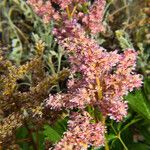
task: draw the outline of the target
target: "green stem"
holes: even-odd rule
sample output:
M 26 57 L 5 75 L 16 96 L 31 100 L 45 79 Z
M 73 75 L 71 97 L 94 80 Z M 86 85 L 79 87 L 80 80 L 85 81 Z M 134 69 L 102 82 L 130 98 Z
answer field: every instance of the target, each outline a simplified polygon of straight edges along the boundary
M 98 94 L 98 100 L 102 100 L 102 89 L 100 79 L 98 78 L 98 74 L 96 78 L 96 83 L 98 87 L 98 92 L 97 90 Z M 106 134 L 105 136 L 105 150 L 109 150 L 109 146 L 107 141 Z M 104 126 L 105 126 L 106 121 L 105 123 L 106 120 L 106 118 L 105 115 L 104 117 L 102 113 L 102 119 L 101 120 Z
M 66 11 L 69 19 L 71 19 L 71 16 L 70 11 L 68 6 L 67 5 Z
M 115 134 L 117 135 L 117 131 L 115 129 L 113 125 L 113 122 L 111 120 L 111 124 L 110 124 Z
M 124 127 L 120 132 L 120 133 L 126 129 L 133 124 L 141 120 L 143 118 L 138 118 L 134 120 L 133 120 Z
M 128 5 L 126 5 L 116 10 L 116 11 L 107 17 L 111 18 L 116 14 L 125 9 L 130 6 Z
M 109 150 L 109 147 L 108 142 L 106 137 L 106 133 L 105 136 L 105 150 Z M 102 122 L 105 127 L 105 125 L 106 121 L 105 123 L 106 119 L 103 115 L 102 117 Z
M 12 25 L 20 35 L 24 38 L 27 43 L 28 41 L 27 39 L 21 30 L 12 22 L 11 17 L 13 11 L 15 10 L 19 12 L 19 10 L 16 10 L 18 9 L 14 6 L 15 7 L 11 7 L 8 14 L 9 20 L 10 20 Z
M 129 11 L 129 7 L 126 7 L 126 11 L 127 21 L 129 21 L 130 12 Z M 123 0 L 123 2 L 125 6 L 128 5 L 129 5 L 127 0 Z
M 105 150 L 109 150 L 109 146 L 105 135 Z
M 21 54 L 20 55 L 21 57 L 23 52 L 22 51 L 23 48 L 22 43 L 19 36 L 17 32 L 17 29 L 15 28 L 17 28 L 12 21 L 9 15 L 10 13 L 11 15 L 11 12 L 12 10 L 9 11 L 9 13 L 8 15 L 7 11 L 5 7 L 4 12 L 5 16 L 8 20 L 8 22 L 11 28 L 14 32 L 19 42 L 20 48 L 20 52 Z M 16 63 L 20 64 L 20 60 Z
M 69 19 L 73 19 L 72 18 L 77 8 L 77 4 L 76 4 L 71 13 L 69 7 L 70 6 L 67 6 L 66 11 Z
M 96 81 L 98 88 L 98 99 L 101 100 L 102 98 L 102 90 L 101 83 L 98 77 L 96 77 Z
M 49 59 L 49 63 L 48 64 L 52 72 L 52 75 L 57 76 L 57 73 L 56 75 L 54 64 L 53 64 L 51 56 L 50 55 L 48 61 Z M 56 86 L 58 93 L 60 90 L 59 81 L 57 86 L 57 88 Z M 60 62 L 58 63 L 61 63 L 61 59 Z M 59 67 L 58 69 L 60 70 Z M 59 66 L 60 66 L 60 65 L 59 64 Z M 59 72 L 58 71 L 58 73 L 59 73 Z
M 70 15 L 71 17 L 72 18 L 77 8 L 77 3 L 74 8 L 73 9 L 73 10 Z
M 52 64 L 52 59 L 50 55 L 48 59 L 48 64 L 51 70 L 53 75 L 56 75 L 55 69 L 53 63 Z
M 118 138 L 122 144 L 125 150 L 129 150 L 128 149 L 125 144 L 122 140 L 120 136 L 120 134 L 118 134 L 117 138 L 118 136 Z

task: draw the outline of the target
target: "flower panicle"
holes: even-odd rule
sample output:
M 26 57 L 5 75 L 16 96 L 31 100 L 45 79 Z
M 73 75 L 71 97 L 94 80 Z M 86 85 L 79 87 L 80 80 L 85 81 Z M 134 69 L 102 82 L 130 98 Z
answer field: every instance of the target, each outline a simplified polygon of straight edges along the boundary
M 32 8 L 36 14 L 42 18 L 43 22 L 47 24 L 48 23 L 53 19 L 55 20 L 59 20 L 60 17 L 57 11 L 56 12 L 52 5 L 51 1 L 47 1 L 45 2 L 42 0 L 27 0 L 27 2 Z
M 52 20 L 53 20 L 59 23 L 61 22 L 62 23 L 68 20 L 72 20 L 74 19 L 82 23 L 80 24 L 84 24 L 84 28 L 88 33 L 89 31 L 93 34 L 94 34 L 105 31 L 102 21 L 103 21 L 104 10 L 105 6 L 105 0 L 95 0 L 93 4 L 89 5 L 91 4 L 86 0 L 48 0 L 44 2 L 43 0 L 27 0 L 27 3 L 31 6 L 35 13 L 43 19 L 43 22 L 47 24 L 48 23 Z M 58 5 L 60 9 L 60 11 L 59 11 L 56 9 L 54 4 Z
M 89 9 L 89 13 L 88 14 L 84 16 L 82 20 L 86 27 L 90 30 L 92 34 L 96 34 L 105 30 L 103 23 L 102 24 L 103 20 L 104 10 L 106 2 L 105 0 L 98 0 L 94 1 L 94 2 Z
M 68 122 L 68 129 L 65 133 L 64 136 L 60 142 L 55 146 L 54 150 L 64 150 L 68 149 L 72 150 L 73 149 L 75 150 L 86 149 L 90 146 L 94 146 L 96 148 L 97 146 L 97 148 L 104 145 L 104 137 L 106 130 L 102 123 L 93 123 L 91 122 L 92 118 L 90 116 L 87 112 L 83 111 L 84 112 L 80 113 L 75 112 L 71 114 L 70 119 Z
M 82 36 L 79 36 L 80 32 L 78 32 L 76 36 L 72 37 L 70 32 L 70 37 L 65 38 L 59 42 L 66 50 L 69 57 L 69 61 L 71 65 L 71 72 L 73 73 L 80 72 L 82 75 L 82 82 L 78 81 L 73 91 L 77 91 L 75 92 L 68 92 L 65 97 L 66 101 L 58 99 L 58 102 L 62 103 L 64 102 L 68 104 L 72 101 L 72 106 L 80 108 L 85 108 L 88 104 L 97 105 L 104 115 L 108 116 L 112 119 L 117 121 L 121 121 L 127 114 L 127 103 L 123 101 L 123 97 L 133 90 L 135 88 L 141 87 L 142 83 L 142 79 L 140 75 L 136 74 L 135 70 L 137 53 L 133 49 L 128 49 L 122 54 L 118 54 L 117 51 L 112 52 L 108 52 L 103 48 L 99 46 L 90 38 L 85 36 L 81 33 Z M 103 90 L 101 91 L 102 97 L 99 101 L 97 97 L 98 93 L 98 89 Z M 84 90 L 86 93 L 79 92 L 83 86 L 84 84 Z M 97 78 L 101 84 L 97 86 Z M 76 26 L 73 31 L 79 31 Z M 65 109 L 71 108 L 72 107 L 67 107 L 64 103 Z M 69 94 L 72 96 L 68 97 L 68 95 Z M 56 102 L 57 100 L 56 96 L 55 98 Z
M 71 114 L 71 118 L 68 122 L 68 131 L 64 135 L 61 141 L 53 148 L 56 150 L 76 149 L 74 150 L 86 149 L 90 146 L 97 147 L 104 145 L 105 126 L 100 119 L 96 124 L 91 122 L 92 119 L 89 115 L 85 108 L 88 106 L 97 107 L 104 117 L 108 117 L 118 122 L 123 120 L 127 115 L 128 106 L 126 101 L 124 101 L 124 96 L 136 88 L 140 88 L 142 84 L 142 77 L 135 72 L 137 54 L 134 49 L 127 49 L 122 53 L 120 53 L 116 50 L 111 52 L 100 46 L 92 36 L 98 33 L 104 31 L 103 20 L 105 5 L 105 0 L 96 0 L 90 5 L 84 5 L 85 0 L 56 0 L 44 2 L 39 0 L 36 4 L 32 4 L 31 1 L 35 2 L 38 0 L 28 0 L 28 3 L 32 6 L 36 13 L 43 18 L 50 16 L 45 22 L 47 22 L 53 19 L 57 22 L 53 15 L 58 13 L 61 24 L 54 25 L 53 33 L 57 40 L 59 45 L 64 48 L 70 64 L 70 72 L 74 75 L 68 82 L 68 89 L 66 93 L 49 94 L 51 95 L 46 100 L 46 106 L 56 111 L 67 110 L 72 110 L 77 109 L 81 111 Z M 53 3 L 60 5 L 60 12 L 56 11 L 52 4 Z M 79 78 L 75 78 L 78 72 L 81 77 Z M 80 4 L 80 9 L 78 8 L 78 4 Z M 81 10 L 84 6 L 84 11 Z

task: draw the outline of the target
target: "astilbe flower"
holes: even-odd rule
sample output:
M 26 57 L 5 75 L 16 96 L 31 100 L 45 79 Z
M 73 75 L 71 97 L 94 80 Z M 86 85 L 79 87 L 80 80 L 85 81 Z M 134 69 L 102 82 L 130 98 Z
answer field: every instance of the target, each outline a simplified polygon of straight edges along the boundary
M 73 79 L 69 80 L 68 87 L 68 92 L 66 93 L 56 95 L 50 95 L 50 99 L 47 99 L 47 105 L 53 109 L 70 109 L 77 108 L 84 109 L 88 105 L 97 106 L 104 116 L 108 116 L 112 119 L 117 121 L 121 121 L 127 114 L 127 102 L 123 101 L 123 97 L 128 94 L 128 91 L 131 91 L 135 88 L 139 88 L 142 83 L 141 77 L 135 73 L 136 58 L 137 54 L 135 50 L 129 49 L 125 50 L 123 54 L 118 54 L 117 51 L 108 52 L 103 48 L 98 45 L 95 40 L 88 37 L 81 26 L 74 20 L 70 21 L 67 21 L 63 29 L 57 29 L 54 33 L 58 38 L 59 43 L 66 51 L 71 68 L 70 69 L 73 74 L 80 71 L 82 78 L 77 80 Z M 65 140 L 69 140 L 74 137 L 69 131 L 69 135 L 64 136 Z M 70 149 L 75 147 L 71 147 L 78 141 L 73 141 Z M 64 143 L 64 140 L 61 144 L 57 144 L 62 148 L 63 147 L 62 143 Z M 81 131 L 79 130 L 78 135 Z M 59 100 L 58 96 L 59 95 Z
M 91 6 L 89 5 L 87 0 L 48 0 L 45 2 L 42 1 L 44 0 L 27 0 L 27 2 L 33 9 L 36 13 L 38 15 L 43 19 L 44 23 L 48 23 L 52 20 L 54 20 L 60 23 L 60 19 L 63 22 L 69 19 L 75 19 L 83 24 L 84 24 L 84 28 L 88 31 L 90 30 L 90 32 L 94 34 L 95 34 L 105 30 L 104 29 L 102 21 L 104 13 L 105 4 L 105 0 L 96 0 Z M 58 5 L 59 6 L 60 6 L 61 11 L 58 12 L 54 6 L 53 8 L 53 3 Z M 81 9 L 87 9 L 86 12 L 82 12 L 84 11 Z M 85 3 L 86 4 L 86 8 L 83 8 L 81 6 L 85 7 Z
M 96 148 L 104 145 L 104 143 L 105 127 L 100 122 L 98 123 L 91 123 L 92 119 L 88 113 L 84 111 L 85 112 L 79 113 L 75 112 L 71 114 L 70 119 L 68 122 L 68 131 L 64 133 L 64 137 L 62 139 L 54 148 L 54 150 L 77 150 L 86 149 L 90 146 L 94 146 Z
M 121 121 L 127 114 L 127 102 L 123 101 L 123 97 L 133 90 L 135 88 L 139 88 L 142 83 L 142 79 L 139 75 L 135 73 L 136 59 L 137 54 L 134 49 L 129 49 L 125 50 L 123 54 L 119 54 L 116 50 L 112 52 L 107 52 L 104 48 L 99 46 L 95 40 L 88 35 L 91 32 L 87 32 L 87 28 L 94 34 L 103 30 L 102 19 L 103 17 L 105 1 L 103 0 L 96 0 L 90 8 L 88 13 L 86 15 L 82 12 L 74 11 L 79 14 L 81 13 L 80 18 L 83 22 L 81 24 L 77 14 L 67 18 L 68 13 L 64 8 L 74 4 L 80 3 L 80 1 L 73 0 L 69 0 L 63 1 L 57 0 L 53 1 L 61 6 L 63 11 L 60 11 L 62 21 L 60 25 L 55 26 L 53 33 L 56 37 L 58 42 L 65 50 L 68 57 L 68 61 L 70 62 L 70 70 L 73 75 L 77 73 L 81 73 L 81 79 L 72 78 L 68 82 L 68 91 L 65 93 L 59 93 L 55 95 L 50 95 L 46 102 L 46 106 L 50 108 L 56 110 L 80 108 L 83 112 L 87 105 L 99 108 L 99 110 L 105 117 L 109 116 L 112 120 Z M 85 111 L 85 114 L 74 113 L 72 118 L 68 125 L 69 129 L 64 135 L 64 137 L 55 147 L 56 150 L 71 149 L 80 150 L 81 148 L 86 149 L 90 145 L 97 147 L 104 144 L 103 139 L 104 141 L 103 133 L 104 135 L 104 130 L 100 122 L 92 124 L 87 116 Z
M 59 20 L 60 16 L 59 16 L 58 12 L 56 12 L 54 8 L 52 6 L 51 1 L 42 2 L 44 1 L 42 0 L 27 0 L 27 2 L 31 7 L 32 5 L 32 9 L 36 12 L 36 14 L 43 18 L 44 23 L 49 23 L 52 18 L 56 20 Z
M 138 88 L 142 85 L 142 81 L 140 75 L 136 74 L 135 74 L 134 70 L 135 70 L 136 59 L 137 53 L 133 50 L 129 49 L 124 52 L 125 53 L 120 55 L 119 64 L 117 65 L 115 73 L 107 75 L 105 81 L 105 87 L 106 87 L 105 91 L 106 91 L 104 94 L 103 99 L 101 102 L 101 108 L 104 114 L 105 114 L 109 115 L 112 119 L 116 119 L 118 121 L 122 120 L 124 116 L 128 115 L 127 114 L 126 109 L 127 111 L 127 103 L 125 102 L 123 102 L 123 96 L 127 95 L 128 93 L 128 91 L 132 92 L 134 88 Z
M 100 32 L 104 31 L 105 28 L 104 27 L 102 23 L 104 13 L 105 3 L 107 3 L 103 0 L 96 0 L 91 7 L 90 6 L 89 12 L 88 14 L 84 16 L 82 20 L 84 24 L 85 24 L 88 29 L 90 29 L 90 30 L 92 34 L 96 34 Z
M 74 8 L 74 3 L 76 6 L 79 2 L 81 4 L 86 2 L 86 0 L 46 0 L 45 2 L 42 0 L 27 0 L 27 3 L 30 5 L 37 15 L 38 15 L 43 19 L 44 23 L 48 23 L 52 20 L 59 21 L 60 19 L 64 19 L 66 16 L 71 15 L 71 14 L 75 7 Z M 64 10 L 66 11 L 59 12 L 56 10 L 52 3 L 58 4 L 62 10 Z M 66 9 L 66 7 L 67 8 L 67 12 Z
M 52 108 L 50 109 L 59 110 L 57 111 L 64 109 L 71 109 L 78 108 L 82 109 L 86 107 L 89 104 L 93 102 L 91 101 L 96 101 L 95 96 L 95 94 L 96 90 L 88 88 L 86 83 L 84 82 L 86 81 L 77 80 L 73 79 L 68 81 L 68 89 L 67 93 L 58 93 L 55 95 L 50 95 L 48 99 L 46 101 L 46 106 Z M 70 84 L 72 85 L 69 85 Z
M 85 33 L 83 29 L 78 23 L 73 20 L 73 22 L 67 23 L 64 29 L 59 32 L 55 32 L 58 37 L 59 43 L 62 47 L 64 47 L 69 55 L 68 59 L 71 65 L 71 72 L 73 73 L 80 72 L 82 75 L 82 81 L 78 85 L 80 86 L 74 88 L 73 93 L 68 90 L 68 93 L 63 95 L 65 99 L 61 98 L 59 100 L 63 107 L 68 105 L 72 101 L 74 101 L 70 107 L 66 107 L 66 109 L 71 108 L 71 109 L 75 107 L 82 108 L 86 107 L 88 104 L 97 105 L 102 113 L 106 116 L 111 116 L 109 117 L 117 121 L 121 121 L 127 114 L 127 103 L 123 101 L 123 97 L 130 91 L 131 91 L 135 88 L 139 88 L 142 83 L 140 75 L 135 74 L 134 71 L 136 63 L 136 58 L 137 54 L 136 54 L 135 50 L 130 49 L 126 50 L 123 54 L 118 54 L 117 51 L 108 52 L 97 44 L 94 39 L 92 39 L 85 35 Z M 53 107 L 53 103 L 54 105 L 56 100 L 58 104 L 58 100 L 54 95 L 53 99 L 47 101 L 50 107 Z M 86 96 L 81 92 L 79 92 L 82 84 L 82 87 L 86 92 Z M 67 96 L 69 92 L 70 97 Z

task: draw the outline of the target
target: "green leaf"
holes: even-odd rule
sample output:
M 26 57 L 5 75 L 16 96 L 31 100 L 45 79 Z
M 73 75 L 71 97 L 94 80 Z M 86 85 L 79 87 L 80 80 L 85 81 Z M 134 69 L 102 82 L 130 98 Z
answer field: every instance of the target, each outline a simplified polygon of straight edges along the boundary
M 20 64 L 21 59 L 22 55 L 22 48 L 23 50 L 22 45 L 19 39 L 18 38 L 14 38 L 12 41 L 12 52 L 10 54 L 10 59 L 13 60 L 18 64 Z
M 107 141 L 109 141 L 109 142 L 115 139 L 116 139 L 116 135 L 111 133 L 106 135 Z
M 44 150 L 44 136 L 43 132 L 39 132 L 39 150 Z
M 22 150 L 30 149 L 29 146 L 30 148 L 30 144 L 28 142 L 24 141 L 21 140 L 28 138 L 28 132 L 26 128 L 22 127 L 21 126 L 18 130 L 17 128 L 17 132 L 16 135 L 17 141 L 21 141 L 19 142 L 17 142 Z
M 53 129 L 56 130 L 58 130 L 56 131 L 60 134 L 58 135 L 63 135 L 63 134 L 67 129 L 67 119 L 61 119 L 59 120 L 54 124 Z
M 50 126 L 49 125 L 45 125 L 44 128 L 44 135 L 46 136 L 46 140 L 47 139 L 54 143 L 58 142 L 61 138 L 61 135 L 54 129 Z
M 34 132 L 33 131 L 32 136 L 36 144 L 37 146 L 38 144 L 38 150 L 44 150 L 44 141 L 45 137 L 42 131 L 37 131 L 39 132 Z
M 147 100 L 142 92 L 142 90 L 137 90 L 139 91 L 135 91 L 135 93 L 130 93 L 126 98 L 128 102 L 130 107 L 135 111 L 137 112 L 146 119 L 150 119 L 150 104 Z
M 25 1 L 23 0 L 11 0 L 18 5 L 18 8 L 20 8 L 20 11 L 21 9 L 24 14 L 28 19 L 32 19 L 33 18 L 32 11 Z
M 115 32 L 116 36 L 118 41 L 119 41 L 120 47 L 124 50 L 128 48 L 133 48 L 133 46 L 130 40 L 128 33 L 122 30 L 118 30 L 116 31 Z
M 58 57 L 58 54 L 54 51 L 50 51 L 51 55 L 54 56 Z

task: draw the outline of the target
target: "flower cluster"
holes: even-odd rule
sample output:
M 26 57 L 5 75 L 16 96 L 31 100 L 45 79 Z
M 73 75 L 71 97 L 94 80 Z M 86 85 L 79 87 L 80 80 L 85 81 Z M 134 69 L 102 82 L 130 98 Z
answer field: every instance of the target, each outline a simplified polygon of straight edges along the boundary
M 105 89 L 103 95 L 103 99 L 101 102 L 101 109 L 103 113 L 120 122 L 127 113 L 126 111 L 127 109 L 127 103 L 123 101 L 123 96 L 127 95 L 129 91 L 133 91 L 134 88 L 138 88 L 141 86 L 142 82 L 140 75 L 136 74 L 135 75 L 134 68 L 135 70 L 136 57 L 137 53 L 133 50 L 129 49 L 125 51 L 124 54 L 120 54 L 118 65 L 117 65 L 113 74 L 109 73 L 109 74 L 105 76 Z
M 59 18 L 59 15 L 52 6 L 51 2 L 50 1 L 46 1 L 44 4 L 43 0 L 29 0 L 27 1 L 29 5 L 31 5 L 33 9 L 37 14 L 38 15 L 43 18 L 44 23 L 46 23 L 50 22 L 50 21 L 52 18 L 56 20 L 60 19 Z
M 79 108 L 82 109 L 89 104 L 92 104 L 92 102 L 96 101 L 95 94 L 96 90 L 88 88 L 86 83 L 84 82 L 86 81 L 72 79 L 68 81 L 68 89 L 67 93 L 59 93 L 55 95 L 50 95 L 47 101 L 46 105 L 52 109 L 56 110 L 69 109 Z
M 122 54 L 118 54 L 117 51 L 108 52 L 103 48 L 98 45 L 94 40 L 86 36 L 84 30 L 77 22 L 73 21 L 65 24 L 65 28 L 61 33 L 60 29 L 56 32 L 56 36 L 57 36 L 62 47 L 64 47 L 69 55 L 68 59 L 71 65 L 71 72 L 74 74 L 79 71 L 82 75 L 82 81 L 78 80 L 74 88 L 73 83 L 72 86 L 73 90 L 70 91 L 70 86 L 67 95 L 63 95 L 65 102 L 62 98 L 58 99 L 55 95 L 54 97 L 48 101 L 50 107 L 55 106 L 56 99 L 64 106 L 66 106 L 65 103 L 68 105 L 71 101 L 75 102 L 71 104 L 71 107 L 63 107 L 64 108 L 74 108 L 78 106 L 78 108 L 82 108 L 87 106 L 87 104 L 98 105 L 98 106 L 103 114 L 117 121 L 121 121 L 127 114 L 127 103 L 123 101 L 123 97 L 128 94 L 128 90 L 131 92 L 134 88 L 138 88 L 142 85 L 141 77 L 134 72 L 136 64 L 136 59 L 137 53 L 133 49 L 128 49 Z M 81 87 L 84 88 L 85 93 L 79 92 Z M 67 97 L 69 93 L 70 97 Z M 97 99 L 97 95 L 99 96 Z
M 89 30 L 90 28 L 91 33 L 94 34 L 98 33 L 105 30 L 104 29 L 104 28 L 102 23 L 104 10 L 105 6 L 105 1 L 103 0 L 97 0 L 97 2 L 96 0 L 92 6 L 91 6 L 89 10 L 89 14 L 85 15 L 83 19 L 82 18 L 83 23 L 85 23 L 88 28 Z
M 27 0 L 28 3 L 33 9 L 36 13 L 38 15 L 43 18 L 44 23 L 48 23 L 52 20 L 58 21 L 62 20 L 63 22 L 67 20 L 68 18 L 70 19 L 74 19 L 82 24 L 83 24 L 85 30 L 88 32 L 90 31 L 93 35 L 94 34 L 98 33 L 105 30 L 104 29 L 102 22 L 104 12 L 105 4 L 105 0 L 96 0 L 91 6 L 90 3 L 86 0 L 48 0 L 45 2 L 42 1 L 44 0 Z M 56 8 L 54 4 L 58 5 L 61 11 L 58 11 Z
M 79 113 L 74 112 L 70 117 L 70 119 L 68 122 L 68 130 L 64 135 L 63 139 L 55 146 L 54 150 L 77 150 L 86 149 L 90 146 L 99 147 L 105 144 L 104 143 L 105 128 L 100 122 L 98 123 L 91 123 L 92 119 L 87 112 L 83 111 L 85 112 Z
M 96 40 L 92 39 L 91 33 L 92 35 L 105 30 L 102 24 L 102 21 L 104 12 L 105 0 L 95 0 L 92 5 L 87 5 L 87 2 L 83 0 L 69 0 L 63 1 L 57 0 L 53 2 L 58 4 L 61 8 L 59 15 L 61 16 L 61 20 L 59 20 L 59 26 L 57 23 L 54 28 L 53 33 L 56 37 L 58 42 L 65 50 L 68 57 L 68 61 L 70 62 L 70 70 L 73 76 L 68 82 L 68 91 L 65 93 L 60 93 L 53 95 L 50 94 L 49 98 L 46 101 L 46 106 L 54 110 L 73 109 L 77 108 L 85 113 L 73 113 L 70 122 L 69 120 L 68 131 L 64 135 L 63 139 L 55 146 L 55 150 L 76 149 L 74 150 L 86 149 L 89 145 L 97 147 L 103 145 L 104 145 L 104 125 L 102 125 L 101 120 L 98 120 L 98 123 L 90 123 L 91 118 L 88 116 L 85 108 L 89 106 L 98 108 L 104 117 L 104 118 L 108 116 L 112 119 L 117 121 L 121 121 L 127 114 L 127 102 L 123 101 L 123 97 L 133 90 L 135 88 L 139 88 L 142 83 L 142 79 L 139 74 L 135 74 L 136 59 L 137 53 L 132 49 L 128 49 L 124 51 L 124 53 L 119 54 L 117 50 L 109 52 L 105 49 L 97 44 Z M 76 73 L 79 73 L 81 77 L 76 79 Z

